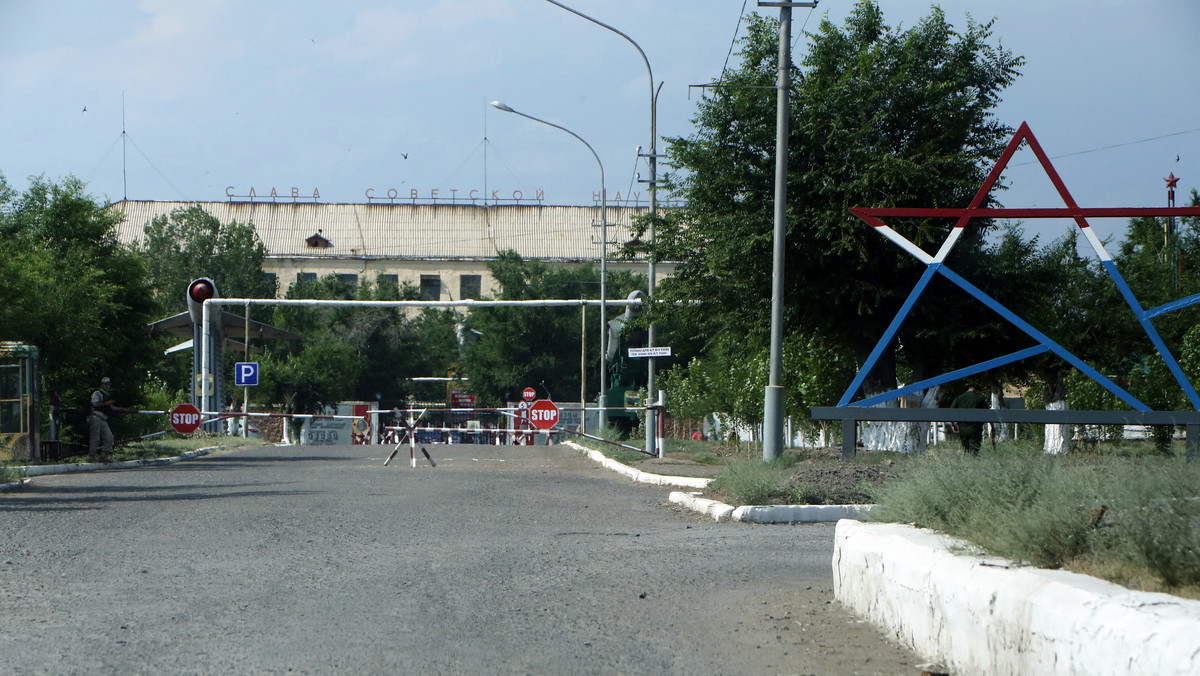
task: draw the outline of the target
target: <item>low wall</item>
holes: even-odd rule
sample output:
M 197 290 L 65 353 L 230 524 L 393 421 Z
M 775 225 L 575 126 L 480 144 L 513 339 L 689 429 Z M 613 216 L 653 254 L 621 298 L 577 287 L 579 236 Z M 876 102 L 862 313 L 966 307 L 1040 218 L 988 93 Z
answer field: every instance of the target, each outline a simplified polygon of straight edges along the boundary
M 1136 592 L 1090 577 L 1067 572 L 1014 566 L 1005 560 L 961 554 L 967 544 L 930 531 L 897 524 L 878 524 L 844 520 L 837 524 L 833 565 L 835 598 L 917 653 L 940 662 L 958 674 L 1200 674 L 1200 603 L 1164 594 Z

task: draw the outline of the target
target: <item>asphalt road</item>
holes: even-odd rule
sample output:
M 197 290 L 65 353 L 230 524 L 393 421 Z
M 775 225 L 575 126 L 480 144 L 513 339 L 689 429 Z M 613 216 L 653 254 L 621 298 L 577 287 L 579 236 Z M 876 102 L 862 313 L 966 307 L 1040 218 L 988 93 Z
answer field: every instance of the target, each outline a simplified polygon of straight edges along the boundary
M 384 468 L 385 447 L 247 447 L 160 467 L 37 477 L 26 487 L 0 494 L 0 671 L 7 673 L 174 673 L 669 674 L 912 673 L 918 658 L 896 647 L 832 602 L 832 525 L 762 526 L 707 521 L 667 504 L 667 489 L 633 484 L 563 447 L 430 446 L 436 469 L 423 460 L 412 470 L 406 452 Z

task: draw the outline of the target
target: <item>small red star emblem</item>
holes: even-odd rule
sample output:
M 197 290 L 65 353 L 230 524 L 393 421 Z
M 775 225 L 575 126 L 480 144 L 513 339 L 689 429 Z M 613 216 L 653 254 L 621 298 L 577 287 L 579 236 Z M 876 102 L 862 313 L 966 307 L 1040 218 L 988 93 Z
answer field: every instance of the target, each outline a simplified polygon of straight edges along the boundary
M 1177 186 L 1179 178 L 1174 176 L 1172 171 L 1168 177 L 1164 178 L 1167 184 L 1167 188 L 1170 190 L 1174 190 Z

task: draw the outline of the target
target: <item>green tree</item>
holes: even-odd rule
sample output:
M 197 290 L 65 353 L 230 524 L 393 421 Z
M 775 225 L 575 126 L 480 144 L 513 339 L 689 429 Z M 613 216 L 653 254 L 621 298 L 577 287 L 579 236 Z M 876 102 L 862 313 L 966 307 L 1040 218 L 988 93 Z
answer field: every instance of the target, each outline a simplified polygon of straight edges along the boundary
M 851 206 L 960 207 L 968 204 L 1012 132 L 992 115 L 1001 91 L 1015 79 L 1021 59 L 990 43 L 991 25 L 969 21 L 965 33 L 956 33 L 938 8 L 911 30 L 889 29 L 876 2 L 859 1 L 843 28 L 823 20 L 799 69 L 795 67 L 790 127 L 785 292 L 785 336 L 799 332 L 862 363 L 924 268 L 847 211 Z M 773 208 L 775 98 L 762 88 L 774 85 L 779 27 L 774 20 L 754 15 L 742 44 L 740 67 L 721 78 L 725 86 L 699 104 L 693 137 L 669 139 L 669 152 L 679 172 L 667 176 L 666 187 L 686 199 L 686 207 L 660 215 L 652 248 L 659 259 L 682 261 L 673 278 L 664 281 L 657 291 L 662 298 L 701 302 L 662 308 L 724 359 L 755 359 L 768 342 Z M 947 282 L 936 281 L 926 297 L 947 299 L 919 304 L 897 338 L 902 351 L 890 348 L 867 379 L 867 394 L 893 388 L 900 374 L 908 383 L 973 358 L 990 347 L 963 341 L 964 332 L 922 330 L 952 315 L 970 329 L 993 319 Z M 972 224 L 947 263 L 956 270 L 991 270 L 979 263 L 984 247 L 983 224 Z M 910 220 L 893 226 L 920 246 L 940 245 L 948 230 L 946 222 Z M 794 374 L 785 374 L 785 388 L 796 389 Z M 738 370 L 730 363 L 710 370 Z
M 587 397 L 594 397 L 599 389 L 598 376 L 593 365 L 598 364 L 598 336 L 592 332 L 597 325 L 595 308 L 590 310 L 586 329 L 582 329 L 579 307 L 560 308 L 513 306 L 475 308 L 463 325 L 471 338 L 463 344 L 462 368 L 471 378 L 471 390 L 487 405 L 502 403 L 507 395 L 526 386 L 539 386 L 543 381 L 555 398 L 572 399 L 580 392 L 580 358 L 581 330 L 587 330 Z M 514 300 L 599 298 L 599 273 L 591 266 L 552 266 L 536 259 L 525 261 L 514 251 L 501 252 L 488 268 L 501 289 L 499 300 Z M 606 287 L 610 298 L 625 298 L 628 293 L 644 285 L 644 279 L 630 273 L 608 271 Z M 621 308 L 611 308 L 610 315 L 619 313 Z
M 153 218 L 143 226 L 144 239 L 141 250 L 147 263 L 149 279 L 159 306 L 157 320 L 186 310 L 186 290 L 191 281 L 201 277 L 213 279 L 222 297 L 274 298 L 276 291 L 273 282 L 267 280 L 263 272 L 266 250 L 251 224 L 232 222 L 223 224 L 198 204 Z M 169 355 L 159 361 L 154 375 L 166 383 L 186 383 L 191 379 L 192 359 L 190 350 Z M 228 350 L 225 354 L 225 367 L 219 370 L 227 380 L 232 380 L 232 364 L 244 357 L 240 351 Z M 269 320 L 271 309 L 256 305 L 250 311 L 255 320 Z M 156 336 L 160 352 L 179 339 L 160 334 Z M 225 308 L 232 313 L 238 309 Z
M 149 276 L 165 312 L 176 312 L 186 309 L 185 295 L 188 284 L 199 277 L 207 277 L 213 280 L 223 297 L 274 298 L 277 288 L 262 274 L 266 251 L 252 224 L 233 222 L 223 224 L 197 204 L 154 218 L 145 225 L 143 250 L 147 261 Z
M 123 402 L 134 403 L 140 396 L 140 387 L 155 356 L 145 332 L 145 324 L 153 318 L 153 303 L 142 256 L 118 244 L 115 230 L 122 216 L 86 193 L 84 184 L 70 175 L 57 183 L 41 177 L 31 177 L 29 187 L 23 194 L 10 187 L 0 173 L 0 293 L 5 301 L 0 306 L 1 339 L 27 342 L 39 347 L 43 392 L 60 398 L 69 407 L 85 402 L 103 374 L 113 377 Z
M 302 342 L 269 346 L 264 355 L 263 380 L 259 388 L 274 400 L 298 412 L 312 413 L 345 400 L 376 401 L 391 406 L 402 404 L 409 394 L 420 394 L 409 378 L 444 374 L 454 369 L 458 353 L 455 315 L 450 311 L 427 309 L 416 312 L 387 307 L 301 306 L 277 306 L 272 323 L 305 337 Z M 348 300 L 415 300 L 419 292 L 410 285 L 399 286 L 381 276 L 356 288 L 331 274 L 314 280 L 298 280 L 288 288 L 287 299 Z

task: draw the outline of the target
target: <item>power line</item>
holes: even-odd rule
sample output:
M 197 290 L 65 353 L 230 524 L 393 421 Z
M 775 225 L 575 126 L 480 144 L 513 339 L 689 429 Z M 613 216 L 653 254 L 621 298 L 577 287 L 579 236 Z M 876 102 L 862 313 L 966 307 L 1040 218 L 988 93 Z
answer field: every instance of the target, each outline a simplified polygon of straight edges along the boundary
M 748 0 L 743 0 L 743 4 L 740 12 L 739 17 L 731 43 L 724 62 L 721 73 L 723 78 L 728 66 L 728 62 L 735 46 L 741 23 L 744 16 Z
M 792 46 L 792 50 L 794 51 L 796 46 L 801 38 L 805 35 L 805 30 L 808 22 L 817 8 L 815 6 L 809 9 L 811 10 L 807 16 L 800 30 L 793 41 Z
M 1104 146 L 1086 150 L 1063 154 L 1048 158 L 1053 160 L 1098 152 L 1106 150 L 1129 146 L 1197 132 L 1200 131 L 1200 128 L 1185 130 L 1137 140 Z M 1036 159 L 1012 165 L 1010 166 L 1023 166 L 1036 163 Z

